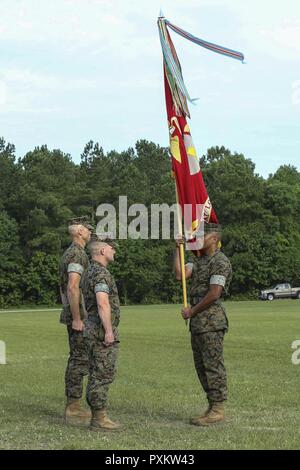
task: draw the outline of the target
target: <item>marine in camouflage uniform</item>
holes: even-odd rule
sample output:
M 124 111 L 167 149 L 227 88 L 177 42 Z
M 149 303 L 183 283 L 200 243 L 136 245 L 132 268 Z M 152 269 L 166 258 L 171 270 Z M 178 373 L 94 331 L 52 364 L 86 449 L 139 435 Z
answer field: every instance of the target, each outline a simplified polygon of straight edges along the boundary
M 87 316 L 85 324 L 84 336 L 87 340 L 89 352 L 89 375 L 87 389 L 87 401 L 92 411 L 91 429 L 96 430 L 100 429 L 111 430 L 118 429 L 120 426 L 109 419 L 106 412 L 108 397 L 109 386 L 114 381 L 116 373 L 116 367 L 119 348 L 119 338 L 118 327 L 120 319 L 120 305 L 117 287 L 114 278 L 107 268 L 108 262 L 113 260 L 116 245 L 111 239 L 102 240 L 95 237 L 91 244 L 92 260 L 82 279 L 82 289 L 84 297 Z M 101 309 L 105 308 L 101 305 L 102 299 L 108 299 L 110 314 L 110 318 L 106 327 L 104 324 Z M 106 343 L 106 334 L 109 328 L 112 331 L 113 339 L 110 343 Z M 100 298 L 96 296 L 98 293 L 106 294 Z
M 89 233 L 94 229 L 88 222 L 86 217 L 70 219 L 69 224 L 69 228 L 76 226 L 81 226 L 88 230 L 83 230 L 84 237 L 88 239 L 79 239 L 75 238 L 62 256 L 60 264 L 60 289 L 63 306 L 59 321 L 67 326 L 69 345 L 69 356 L 65 376 L 65 394 L 67 398 L 67 403 L 65 413 L 65 419 L 68 424 L 77 424 L 81 421 L 85 422 L 90 416 L 90 412 L 81 409 L 79 401 L 83 393 L 83 377 L 88 374 L 88 348 L 83 336 L 83 332 L 73 328 L 73 317 L 68 297 L 68 286 L 70 274 L 75 273 L 81 277 L 88 266 L 88 257 L 84 249 L 85 243 L 90 237 Z M 85 317 L 85 312 L 83 296 L 80 289 L 79 311 L 80 313 L 80 318 L 84 323 Z
M 223 344 L 224 336 L 228 329 L 228 321 L 225 309 L 219 298 L 215 298 L 197 313 L 197 307 L 208 294 L 212 286 L 221 286 L 220 294 L 227 293 L 232 277 L 232 270 L 230 260 L 217 248 L 208 254 L 203 252 L 200 256 L 196 256 L 193 262 L 186 265 L 187 271 L 191 273 L 190 302 L 192 307 L 191 314 L 187 316 L 190 320 L 191 344 L 193 353 L 195 368 L 201 384 L 207 396 L 209 407 L 203 415 L 192 418 L 192 424 L 201 425 L 207 425 L 224 419 L 224 403 L 227 399 L 227 380 L 223 354 Z M 206 223 L 205 228 L 205 235 L 220 233 L 221 229 L 219 225 Z

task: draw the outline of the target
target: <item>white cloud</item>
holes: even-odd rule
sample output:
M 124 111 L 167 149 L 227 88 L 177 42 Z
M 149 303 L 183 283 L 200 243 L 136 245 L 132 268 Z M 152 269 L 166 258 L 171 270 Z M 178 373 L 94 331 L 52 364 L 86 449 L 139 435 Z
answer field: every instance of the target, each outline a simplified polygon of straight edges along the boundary
M 88 88 L 92 88 L 96 86 L 96 82 L 94 80 L 80 79 L 70 79 L 62 77 L 44 74 L 38 72 L 34 72 L 29 69 L 22 69 L 14 67 L 0 69 L 0 76 L 4 81 L 28 88 L 47 90 L 72 90 Z
M 113 2 L 100 1 L 94 0 L 86 1 L 68 1 L 54 0 L 48 2 L 37 0 L 18 1 L 12 0 L 2 0 L 0 4 L 0 37 L 5 40 L 45 42 L 58 44 L 58 42 L 71 43 L 75 41 L 77 45 L 86 45 L 103 40 L 104 42 L 110 39 L 113 41 L 125 31 L 130 34 L 134 28 L 133 23 L 127 20 L 119 9 L 113 8 Z
M 140 0 L 11 0 L 0 0 L 0 39 L 3 52 L 0 65 L 0 112 L 12 113 L 1 120 L 1 133 L 5 134 L 10 122 L 17 141 L 31 136 L 31 146 L 36 145 L 37 132 L 33 130 L 42 125 L 46 142 L 51 141 L 51 131 L 62 147 L 70 145 L 77 153 L 83 143 L 93 135 L 102 140 L 104 145 L 125 147 L 136 138 L 149 135 L 154 140 L 167 139 L 164 129 L 164 104 L 162 59 L 156 24 L 156 19 L 161 8 L 170 21 L 195 35 L 245 53 L 247 67 L 212 54 L 171 33 L 183 68 L 183 75 L 191 96 L 200 98 L 197 108 L 191 108 L 194 137 L 215 144 L 222 131 L 221 117 L 235 137 L 234 146 L 248 147 L 251 155 L 251 142 L 244 138 L 243 129 L 259 125 L 263 132 L 266 122 L 280 121 L 284 112 L 289 123 L 298 118 L 300 106 L 290 106 L 298 103 L 298 83 L 291 89 L 291 82 L 299 80 L 298 63 L 300 41 L 299 34 L 300 0 L 287 0 L 283 3 L 269 0 L 253 0 L 249 2 L 234 0 Z M 119 123 L 115 116 L 126 109 L 136 118 L 133 137 L 132 119 L 122 118 L 122 132 L 115 138 Z M 220 116 L 220 130 L 209 129 L 209 119 Z M 274 146 L 284 132 L 294 142 L 294 134 L 280 128 L 274 139 Z M 24 136 L 20 137 L 20 129 L 14 124 L 19 118 L 23 123 L 30 122 L 29 126 L 21 126 Z M 265 148 L 265 142 L 257 138 L 255 152 L 261 153 L 261 147 Z M 158 113 L 162 113 L 162 120 L 152 125 Z M 147 103 L 147 112 L 141 107 L 141 102 Z M 208 113 L 210 118 L 204 123 L 204 118 Z M 238 131 L 234 134 L 238 117 Z M 99 126 L 96 117 L 103 125 Z
M 296 106 L 298 105 L 299 107 L 300 103 L 300 80 L 295 80 L 292 84 L 292 104 Z
M 242 43 L 247 45 L 250 54 L 258 50 L 266 54 L 289 59 L 300 47 L 299 33 L 300 29 L 299 23 L 289 24 L 287 18 L 297 18 L 300 13 L 300 5 L 297 0 L 286 0 L 284 5 L 270 0 L 253 0 L 250 7 L 249 2 L 237 2 L 237 0 L 190 0 L 186 3 L 181 0 L 154 0 L 150 1 L 143 0 L 55 0 L 1 0 L 0 5 L 0 40 L 21 43 L 23 48 L 30 43 L 61 48 L 77 52 L 79 48 L 84 48 L 87 52 L 96 56 L 111 55 L 121 61 L 157 56 L 160 52 L 156 27 L 156 18 L 161 7 L 170 20 L 202 38 L 204 29 L 204 39 L 222 41 L 225 47 L 232 38 L 224 37 L 224 42 L 219 27 L 224 17 L 226 26 L 228 19 L 236 26 L 236 31 L 231 32 L 233 38 L 242 38 Z M 190 48 L 192 56 L 197 54 L 196 48 Z M 240 44 L 232 44 L 233 48 L 239 49 Z
M 1 112 L 28 112 L 33 113 L 44 112 L 48 113 L 62 108 L 49 106 L 49 99 L 53 98 L 53 93 L 58 92 L 70 92 L 78 90 L 83 90 L 96 87 L 96 81 L 85 79 L 74 79 L 61 76 L 56 76 L 44 74 L 27 69 L 23 69 L 14 67 L 0 68 L 0 98 Z M 9 91 L 9 99 L 8 96 L 8 89 Z
M 300 52 L 300 21 L 293 21 L 295 22 L 287 21 L 283 21 L 280 25 L 273 29 L 261 29 L 261 35 L 271 42 L 272 42 L 275 48 L 279 47 L 285 49 L 283 50 L 289 49 L 289 52 Z
M 117 80 L 111 82 L 112 87 L 118 87 L 124 89 L 144 89 L 149 91 L 149 89 L 156 89 L 162 87 L 162 79 L 161 75 L 157 74 L 158 75 L 152 75 L 148 77 L 142 78 L 138 78 L 134 80 L 130 79 L 123 80 L 120 82 Z
M 7 98 L 7 87 L 5 82 L 0 80 L 0 107 L 1 107 L 6 104 Z

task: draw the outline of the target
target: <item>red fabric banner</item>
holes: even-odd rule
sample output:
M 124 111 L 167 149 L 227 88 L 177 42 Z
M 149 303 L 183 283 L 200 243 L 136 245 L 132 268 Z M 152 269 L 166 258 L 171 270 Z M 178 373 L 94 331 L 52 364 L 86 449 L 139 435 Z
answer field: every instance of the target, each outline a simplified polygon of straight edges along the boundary
M 189 127 L 185 117 L 176 112 L 164 64 L 164 72 L 165 92 L 167 113 L 170 136 L 170 150 L 172 157 L 172 168 L 176 181 L 179 201 L 184 215 L 184 205 L 192 205 L 192 226 L 188 229 L 187 224 L 190 225 L 190 221 L 185 221 L 185 227 L 192 233 L 199 227 L 200 221 L 196 211 L 198 205 L 204 205 L 203 218 L 205 222 L 219 223 L 215 212 L 211 205 L 209 197 L 206 189 L 195 148 L 192 139 Z

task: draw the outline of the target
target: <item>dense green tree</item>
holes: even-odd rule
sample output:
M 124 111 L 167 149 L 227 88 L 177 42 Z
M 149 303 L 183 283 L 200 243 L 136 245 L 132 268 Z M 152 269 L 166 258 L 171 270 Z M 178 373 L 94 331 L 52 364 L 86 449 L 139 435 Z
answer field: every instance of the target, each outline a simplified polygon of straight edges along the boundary
M 26 300 L 31 303 L 42 304 L 55 304 L 59 299 L 59 290 L 58 286 L 59 280 L 58 271 L 59 255 L 49 255 L 43 252 L 38 251 L 33 256 L 28 266 L 26 267 L 23 280 L 24 284 Z
M 112 266 L 112 270 L 118 280 L 118 286 L 121 298 L 125 304 L 130 303 L 159 303 L 180 300 L 180 287 L 175 279 L 172 270 L 174 246 L 168 242 L 161 243 L 157 241 L 129 240 L 119 241 L 119 248 L 117 252 L 116 261 Z
M 18 202 L 19 197 L 20 177 L 20 166 L 16 164 L 15 149 L 14 145 L 5 142 L 4 138 L 0 138 L 0 210 L 7 210 L 14 217 L 14 210 Z
M 51 151 L 45 146 L 38 147 L 32 152 L 27 153 L 24 158 L 19 161 L 23 172 L 20 190 L 19 189 L 20 198 L 18 218 L 20 226 L 22 242 L 26 248 L 25 255 L 28 259 L 37 251 L 42 251 L 53 254 L 58 253 L 61 248 L 61 244 L 65 245 L 67 241 L 65 227 L 67 218 L 80 211 L 80 183 L 80 178 L 76 166 L 71 160 L 70 156 L 62 153 L 59 149 Z
M 234 224 L 238 224 L 242 225 L 257 219 L 257 216 L 263 220 L 265 213 L 262 209 L 262 202 L 264 195 L 264 179 L 255 173 L 255 165 L 250 159 L 246 159 L 243 154 L 231 154 L 231 152 L 223 147 L 216 147 L 208 150 L 207 156 L 202 158 L 203 174 L 211 201 L 221 222 L 223 225 Z
M 6 212 L 0 210 L 0 307 L 2 308 L 9 305 L 17 305 L 21 303 L 23 297 L 22 288 L 22 274 L 24 270 L 24 261 L 21 253 L 17 222 L 8 216 Z
M 69 216 L 88 214 L 96 225 L 100 218 L 96 216 L 97 207 L 103 203 L 114 204 L 118 215 L 119 196 L 124 195 L 128 196 L 128 206 L 134 203 L 146 204 L 150 218 L 151 204 L 175 203 L 174 181 L 171 177 L 169 150 L 146 140 L 139 140 L 134 147 L 121 152 L 113 151 L 106 154 L 98 143 L 91 141 L 87 143 L 81 156 L 80 164 L 75 164 L 69 155 L 57 150 L 50 150 L 45 146 L 35 148 L 16 162 L 14 146 L 0 139 L 0 307 L 25 302 L 48 304 L 58 301 L 58 261 L 69 240 L 66 229 Z M 284 165 L 266 179 L 256 174 L 254 163 L 242 154 L 234 153 L 224 147 L 211 147 L 200 161 L 204 178 L 213 205 L 224 228 L 222 245 L 224 251 L 232 261 L 234 273 L 231 291 L 234 298 L 243 297 L 256 298 L 259 289 L 277 282 L 289 282 L 300 285 L 300 173 L 295 167 Z M 181 286 L 174 278 L 172 270 L 174 244 L 172 240 L 139 240 L 121 240 L 115 263 L 111 267 L 116 275 L 122 303 L 181 302 Z

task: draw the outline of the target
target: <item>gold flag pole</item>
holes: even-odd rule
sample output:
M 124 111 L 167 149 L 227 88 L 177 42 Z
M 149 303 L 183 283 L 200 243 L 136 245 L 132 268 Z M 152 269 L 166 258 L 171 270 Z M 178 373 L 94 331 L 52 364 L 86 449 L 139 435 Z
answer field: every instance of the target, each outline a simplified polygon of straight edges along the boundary
M 185 261 L 184 246 L 181 242 L 180 245 L 180 253 L 181 275 L 182 284 L 183 298 L 183 306 L 186 307 L 188 306 L 187 299 L 186 279 L 185 272 Z M 177 188 L 176 179 L 175 182 L 176 203 L 177 207 L 177 219 L 178 225 L 179 235 L 182 239 L 183 236 L 182 221 L 182 213 L 181 208 L 179 204 L 178 192 Z M 186 321 L 185 319 L 186 324 L 188 323 L 187 319 Z

